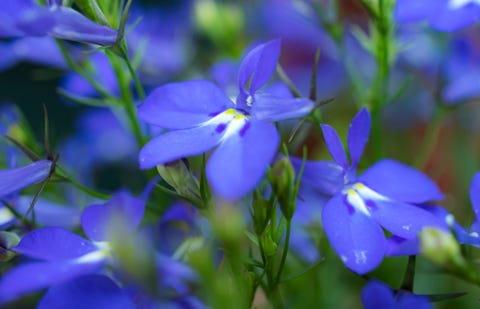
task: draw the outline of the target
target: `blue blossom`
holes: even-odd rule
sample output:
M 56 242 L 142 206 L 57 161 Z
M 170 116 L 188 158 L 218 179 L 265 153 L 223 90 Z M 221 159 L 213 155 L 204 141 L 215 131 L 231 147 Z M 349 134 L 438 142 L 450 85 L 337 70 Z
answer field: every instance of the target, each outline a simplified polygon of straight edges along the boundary
M 389 287 L 383 283 L 372 279 L 364 288 L 361 295 L 362 303 L 365 309 L 408 309 L 412 308 L 421 309 L 431 309 L 433 307 L 427 297 L 413 294 L 407 291 L 400 290 L 395 292 Z
M 400 23 L 405 23 L 421 21 L 427 21 L 434 29 L 442 31 L 455 31 L 473 24 L 480 20 L 480 1 L 475 0 L 396 0 L 394 15 L 396 20 Z
M 117 31 L 109 27 L 95 23 L 80 13 L 68 7 L 62 6 L 55 2 L 51 2 L 48 6 L 41 6 L 37 4 L 32 0 L 4 0 L 1 5 L 0 16 L 2 23 L 0 26 L 0 37 L 44 36 L 49 35 L 56 38 L 101 45 L 113 45 L 117 40 Z
M 348 147 L 350 158 L 349 162 L 341 141 L 334 129 L 328 125 L 321 126 L 328 149 L 334 161 L 306 162 L 302 181 L 323 193 L 332 196 L 322 208 L 322 222 L 324 230 L 333 248 L 348 268 L 361 274 L 371 271 L 383 260 L 387 243 L 382 227 L 393 234 L 407 239 L 416 238 L 419 231 L 428 226 L 442 226 L 441 220 L 430 213 L 414 205 L 443 198 L 442 194 L 434 182 L 422 173 L 391 159 L 383 159 L 366 170 L 361 176 L 357 177 L 356 172 L 358 164 L 368 139 L 371 122 L 370 114 L 364 107 L 353 119 L 348 132 Z
M 18 265 L 3 275 L 0 281 L 0 302 L 8 302 L 28 293 L 70 280 L 79 276 L 99 271 L 111 258 L 107 235 L 110 221 L 119 216 L 124 219 L 124 228 L 131 232 L 135 230 L 142 218 L 145 207 L 145 200 L 133 197 L 125 192 L 117 193 L 108 203 L 92 205 L 85 209 L 81 217 L 81 223 L 84 232 L 90 240 L 81 237 L 63 228 L 48 227 L 35 230 L 25 235 L 17 246 L 12 248 L 15 252 L 39 261 L 28 262 Z
M 268 81 L 275 70 L 280 51 L 280 40 L 275 40 L 256 47 L 245 56 L 239 69 L 238 82 L 239 93 L 234 104 L 216 85 L 208 81 L 200 80 L 168 84 L 154 90 L 139 108 L 139 116 L 143 121 L 171 130 L 171 131 L 157 137 L 144 146 L 139 155 L 140 168 L 146 169 L 184 157 L 198 155 L 217 147 L 210 157 L 206 167 L 207 178 L 214 191 L 222 197 L 231 200 L 239 199 L 250 191 L 260 182 L 269 164 L 273 160 L 280 140 L 278 132 L 270 122 L 289 118 L 305 116 L 313 107 L 313 103 L 307 99 L 297 99 L 290 97 L 277 97 L 260 89 Z

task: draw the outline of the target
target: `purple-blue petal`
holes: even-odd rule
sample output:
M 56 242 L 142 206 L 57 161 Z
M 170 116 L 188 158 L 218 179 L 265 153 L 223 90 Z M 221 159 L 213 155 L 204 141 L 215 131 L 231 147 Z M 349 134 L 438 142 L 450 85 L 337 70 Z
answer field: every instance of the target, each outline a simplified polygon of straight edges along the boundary
M 53 227 L 72 228 L 78 226 L 80 222 L 80 215 L 81 211 L 80 208 L 64 205 L 57 204 L 44 198 L 38 198 L 35 204 L 34 213 L 32 211 L 28 218 L 32 221 L 34 215 L 36 223 L 46 227 Z M 13 203 L 16 208 L 16 210 L 23 214 L 27 212 L 30 207 L 33 196 L 21 196 Z
M 59 228 L 42 228 L 40 229 L 34 230 L 24 236 L 18 245 L 12 249 L 17 252 L 32 258 L 54 261 L 70 260 L 79 257 L 97 250 L 97 247 L 92 243 L 84 238 L 77 235 L 65 229 Z
M 396 305 L 395 309 L 409 309 L 413 308 L 418 309 L 433 309 L 433 307 L 429 300 L 426 296 L 416 295 L 415 294 L 403 291 L 398 291 L 399 295 L 397 296 Z
M 68 260 L 63 262 L 40 262 L 23 264 L 12 269 L 3 275 L 0 280 L 0 303 L 5 303 L 16 299 L 28 293 L 34 292 L 66 281 L 81 275 L 91 273 L 97 270 L 102 265 L 99 263 L 72 263 Z
M 68 7 L 57 7 L 59 6 L 53 8 L 51 12 L 55 19 L 55 25 L 49 32 L 50 35 L 56 38 L 80 42 L 102 45 L 113 45 L 117 39 L 117 30 L 94 22 L 78 12 Z
M 336 131 L 329 125 L 323 124 L 321 126 L 324 137 L 328 150 L 334 161 L 345 169 L 348 167 L 348 160 L 341 140 Z
M 239 68 L 238 83 L 240 91 L 244 94 L 248 94 L 252 95 L 267 82 L 275 71 L 279 56 L 280 56 L 280 40 L 277 39 L 258 46 L 249 52 L 242 61 Z M 247 91 L 247 85 L 249 82 L 249 88 Z
M 50 172 L 52 162 L 48 160 L 41 160 L 32 163 L 28 165 L 18 168 L 0 171 L 0 196 L 5 196 L 20 190 L 24 188 L 39 182 L 46 178 Z
M 480 172 L 477 172 L 472 179 L 469 193 L 472 206 L 475 216 L 476 221 L 480 222 Z
M 471 3 L 457 9 L 453 9 L 449 7 L 449 1 L 447 1 L 443 8 L 438 9 L 430 16 L 429 20 L 431 27 L 437 30 L 442 31 L 450 32 L 458 30 L 473 24 L 480 20 L 480 6 L 477 4 Z
M 229 200 L 236 200 L 242 197 L 255 188 L 263 177 L 269 165 L 272 161 L 276 153 L 280 141 L 279 135 L 274 126 L 268 123 L 252 119 L 246 124 L 250 126 L 225 139 L 211 156 L 207 164 L 207 177 L 213 190 L 222 197 Z
M 344 185 L 344 176 L 345 172 L 343 167 L 332 161 L 306 161 L 305 163 L 301 181 L 306 184 L 311 186 L 325 194 L 333 195 L 343 189 Z M 302 160 L 298 158 L 291 158 L 291 161 L 297 171 L 299 171 L 302 163 Z
M 40 301 L 37 308 L 40 309 L 59 309 L 63 308 L 78 309 L 88 308 L 93 309 L 115 308 L 122 309 L 132 309 L 136 308 L 127 292 L 121 289 L 116 283 L 106 276 L 100 275 L 87 275 L 75 279 L 62 284 L 51 287 Z
M 382 226 L 393 234 L 407 239 L 416 237 L 422 229 L 428 227 L 443 228 L 444 226 L 442 220 L 429 212 L 423 209 L 413 205 L 393 200 L 376 200 L 374 201 L 366 201 L 367 207 L 371 207 L 370 212 L 373 218 Z
M 379 224 L 374 220 L 363 213 L 355 210 L 352 206 L 347 205 L 342 194 L 336 194 L 324 207 L 322 213 L 322 223 L 326 234 L 332 247 L 347 267 L 358 274 L 364 274 L 376 268 L 383 260 L 386 243 L 385 235 Z
M 110 224 L 116 220 L 120 219 L 123 225 L 122 228 L 131 233 L 135 230 L 142 220 L 145 208 L 145 201 L 133 196 L 127 192 L 119 192 L 112 197 L 109 201 L 103 204 L 97 204 L 91 205 L 85 209 L 81 217 L 81 223 L 84 231 L 87 236 L 94 241 L 108 241 L 108 232 L 111 227 Z
M 348 150 L 350 155 L 351 161 L 352 166 L 357 166 L 363 153 L 365 147 L 369 137 L 371 124 L 371 118 L 370 114 L 364 106 L 357 114 L 353 119 L 350 125 L 348 132 Z
M 413 168 L 396 161 L 388 159 L 383 159 L 372 166 L 361 175 L 358 180 L 379 193 L 390 198 L 405 202 L 418 203 L 440 200 L 444 197 L 437 185 L 427 176 L 421 172 Z
M 143 104 L 139 106 L 138 110 L 139 116 L 145 122 L 169 129 L 184 129 L 194 127 L 212 118 L 214 114 L 221 112 L 233 106 L 233 102 L 213 83 L 205 80 L 198 80 L 167 84 L 156 89 L 148 96 Z
M 400 23 L 405 23 L 414 22 L 429 18 L 434 12 L 439 3 L 444 0 L 399 0 L 395 3 L 394 16 L 395 20 Z
M 420 245 L 419 238 L 417 237 L 409 239 L 402 238 L 394 235 L 387 240 L 387 243 L 385 255 L 388 256 L 404 256 L 415 255 L 420 254 Z
M 362 303 L 365 309 L 395 309 L 395 297 L 394 293 L 391 288 L 384 284 L 376 280 L 372 280 L 364 287 L 362 291 L 361 296 Z
M 220 141 L 223 135 L 222 132 L 216 132 L 217 124 L 206 125 L 189 129 L 171 131 L 153 139 L 142 148 L 139 154 L 139 158 L 140 168 L 145 169 L 151 168 L 157 165 L 164 164 L 182 158 L 201 154 L 215 147 Z
M 255 102 L 252 107 L 252 115 L 261 121 L 273 122 L 286 119 L 302 117 L 310 113 L 314 106 L 313 102 L 311 100 L 303 98 L 287 98 L 277 97 L 266 94 L 260 94 L 255 96 Z

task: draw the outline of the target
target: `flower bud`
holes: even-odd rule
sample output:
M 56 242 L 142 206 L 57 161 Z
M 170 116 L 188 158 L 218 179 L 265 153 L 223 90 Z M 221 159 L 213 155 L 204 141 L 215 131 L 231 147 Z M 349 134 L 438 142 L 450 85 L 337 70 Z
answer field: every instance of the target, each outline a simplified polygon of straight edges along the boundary
M 273 190 L 277 197 L 283 214 L 289 221 L 293 216 L 295 209 L 296 205 L 295 194 L 295 172 L 293 167 L 290 161 L 287 157 L 283 157 L 283 158 L 276 162 L 273 166 L 269 175 L 269 179 L 272 185 Z
M 257 235 L 261 235 L 265 229 L 268 220 L 267 215 L 268 210 L 269 206 L 269 202 L 262 197 L 259 193 L 255 191 L 253 195 L 253 199 L 252 203 L 253 209 L 253 224 L 254 230 Z
M 15 246 L 19 243 L 20 239 L 17 234 L 10 232 L 4 231 L 0 231 L 0 262 L 6 262 L 10 260 L 16 255 L 13 251 L 9 250 L 11 248 Z
M 201 199 L 198 180 L 194 176 L 188 168 L 184 160 L 177 160 L 163 165 L 158 165 L 157 170 L 159 174 L 162 178 L 166 182 L 180 195 L 188 199 L 196 205 L 202 205 Z
M 426 257 L 433 262 L 450 270 L 456 270 L 465 268 L 466 262 L 461 253 L 460 246 L 453 235 L 444 231 L 434 228 L 424 228 L 419 235 L 421 244 L 421 250 Z

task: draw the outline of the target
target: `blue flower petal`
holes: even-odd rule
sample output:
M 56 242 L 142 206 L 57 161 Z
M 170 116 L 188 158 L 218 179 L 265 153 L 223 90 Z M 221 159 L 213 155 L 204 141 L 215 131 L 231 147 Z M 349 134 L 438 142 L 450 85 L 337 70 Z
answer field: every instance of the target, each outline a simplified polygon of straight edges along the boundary
M 52 15 L 55 19 L 55 24 L 52 29 L 48 30 L 50 35 L 56 38 L 100 45 L 113 45 L 117 39 L 117 30 L 94 22 L 78 12 L 70 8 L 66 7 L 55 6 L 51 11 Z
M 361 212 L 356 211 L 345 203 L 343 194 L 337 194 L 324 207 L 322 213 L 322 221 L 324 229 L 332 247 L 342 260 L 347 267 L 359 274 L 364 274 L 376 268 L 383 260 L 386 243 L 385 235 L 379 224 Z
M 435 183 L 423 173 L 413 168 L 396 161 L 388 159 L 385 159 L 378 162 L 365 171 L 358 179 L 362 183 L 381 194 L 390 198 L 405 202 L 418 203 L 422 203 L 430 201 L 434 201 L 443 199 L 443 195 Z
M 135 197 L 126 192 L 121 192 L 116 194 L 107 202 L 103 204 L 99 204 L 91 205 L 85 209 L 81 217 L 81 224 L 86 235 L 93 241 L 108 241 L 108 232 L 111 227 L 110 224 L 116 220 L 121 220 L 124 229 L 129 232 L 133 232 L 135 230 L 142 220 L 145 208 L 145 201 Z
M 67 261 L 65 262 L 40 262 L 23 264 L 12 269 L 3 275 L 0 280 L 0 303 L 5 303 L 16 299 L 28 293 L 34 292 L 66 281 L 75 277 L 85 274 L 91 273 L 95 271 L 100 267 L 101 263 L 73 263 Z
M 60 285 L 52 286 L 38 304 L 38 309 L 59 309 L 63 308 L 78 309 L 88 308 L 93 309 L 115 308 L 122 309 L 132 309 L 136 308 L 129 295 L 108 277 L 100 275 L 90 275 L 80 277 Z
M 424 296 L 416 295 L 411 293 L 400 291 L 399 294 L 400 294 L 397 298 L 396 305 L 395 309 L 409 309 L 413 308 L 418 309 L 433 309 L 433 307 L 428 298 Z
M 448 0 L 444 7 L 436 10 L 435 13 L 430 16 L 429 20 L 430 24 L 434 29 L 442 31 L 450 32 L 455 31 L 468 26 L 480 20 L 480 6 L 477 4 L 471 3 L 457 9 L 453 9 L 449 7 Z M 438 3 L 436 6 L 438 7 Z
M 470 198 L 472 205 L 473 210 L 475 214 L 475 220 L 480 223 L 480 172 L 477 172 L 474 176 L 471 182 L 469 194 L 470 194 Z
M 414 22 L 429 18 L 435 11 L 436 8 L 438 8 L 439 0 L 400 0 L 396 2 L 394 12 L 394 17 L 397 22 L 402 23 Z
M 323 124 L 321 126 L 325 141 L 330 154 L 334 160 L 336 162 L 345 169 L 349 166 L 348 161 L 342 142 L 339 137 L 336 131 L 329 125 Z
M 382 283 L 375 280 L 371 280 L 362 290 L 361 297 L 362 303 L 365 309 L 391 309 L 395 308 L 395 296 L 393 292 L 389 287 Z
M 242 95 L 252 95 L 267 82 L 275 71 L 279 56 L 280 56 L 280 40 L 273 40 L 258 46 L 249 52 L 242 61 L 239 68 L 238 81 L 238 85 Z M 249 88 L 247 91 L 247 85 L 249 82 Z
M 409 204 L 391 200 L 376 200 L 374 201 L 367 201 L 367 207 L 370 206 L 370 213 L 375 220 L 386 229 L 395 235 L 408 239 L 416 237 L 421 230 L 426 227 L 444 228 L 444 224 L 442 220 L 424 209 Z
M 394 235 L 388 239 L 387 243 L 386 252 L 385 256 L 403 256 L 416 255 L 420 253 L 420 242 L 418 237 L 408 239 L 402 238 Z
M 195 81 L 187 81 L 179 83 L 173 83 L 167 84 L 156 89 L 148 96 L 143 104 L 139 106 L 138 112 L 141 119 L 145 122 L 169 129 L 184 129 L 194 127 L 210 119 L 214 113 L 219 113 L 233 106 L 233 102 L 212 82 L 201 80 Z
M 277 150 L 279 143 L 279 136 L 274 126 L 268 123 L 258 121 L 252 119 L 246 124 L 250 126 L 227 138 L 211 156 L 207 164 L 207 176 L 213 190 L 222 197 L 232 201 L 240 198 L 255 188 L 261 180 L 265 173 Z
M 344 168 L 332 161 L 306 161 L 301 181 L 305 184 L 310 185 L 324 194 L 333 195 L 341 190 L 344 186 L 344 177 L 345 173 Z M 298 173 L 302 163 L 302 160 L 298 158 L 291 158 L 291 161 Z
M 0 197 L 6 196 L 24 188 L 39 182 L 46 178 L 50 172 L 52 162 L 48 160 L 40 160 L 32 163 L 26 166 L 14 169 L 4 170 L 0 171 Z
M 12 249 L 17 252 L 28 256 L 32 258 L 42 259 L 52 261 L 57 261 L 73 259 L 79 257 L 97 250 L 97 247 L 87 240 L 67 230 L 60 228 L 43 228 L 34 230 L 24 236 L 18 245 Z
M 302 98 L 281 98 L 265 94 L 255 96 L 255 103 L 252 107 L 252 115 L 259 120 L 270 122 L 293 118 L 302 117 L 310 113 L 314 106 L 313 102 L 311 100 Z
M 72 206 L 60 205 L 43 198 L 38 198 L 35 204 L 35 213 L 31 212 L 27 219 L 32 220 L 34 215 L 36 223 L 46 227 L 53 227 L 72 228 L 78 226 L 80 222 L 81 209 Z M 33 196 L 21 196 L 12 203 L 20 213 L 26 213 L 30 207 Z
M 201 154 L 215 147 L 220 141 L 222 137 L 222 134 L 216 131 L 217 125 L 205 125 L 200 127 L 196 127 L 191 129 L 172 131 L 155 138 L 145 145 L 141 150 L 139 154 L 139 161 L 141 169 L 146 169 L 151 168 L 157 165 L 163 164 L 182 158 Z
M 369 137 L 371 124 L 371 118 L 370 114 L 364 106 L 357 114 L 353 119 L 350 125 L 348 132 L 348 148 L 351 160 L 352 166 L 356 167 L 363 153 L 364 149 Z

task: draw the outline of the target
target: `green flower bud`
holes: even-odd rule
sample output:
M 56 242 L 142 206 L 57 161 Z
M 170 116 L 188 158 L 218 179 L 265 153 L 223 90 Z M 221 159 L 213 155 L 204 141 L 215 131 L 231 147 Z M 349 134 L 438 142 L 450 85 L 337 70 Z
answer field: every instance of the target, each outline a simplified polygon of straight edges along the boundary
M 215 215 L 214 222 L 214 228 L 215 232 L 219 239 L 223 242 L 225 246 L 238 246 L 244 234 L 244 226 L 243 217 L 238 208 L 232 207 L 229 205 L 221 205 Z
M 182 160 L 177 160 L 164 165 L 158 165 L 157 170 L 159 174 L 162 178 L 166 182 L 180 195 L 185 198 L 189 200 L 196 205 L 202 205 L 199 182 L 198 181 L 191 172 L 187 166 L 186 162 Z
M 266 232 L 262 237 L 261 239 L 263 247 L 263 250 L 265 254 L 267 257 L 275 255 L 277 251 L 278 247 L 278 245 L 271 236 L 270 233 Z
M 257 235 L 261 235 L 265 229 L 268 221 L 267 214 L 269 206 L 269 202 L 262 197 L 259 193 L 255 191 L 253 195 L 253 199 L 252 203 L 253 209 L 253 224 L 254 230 Z
M 450 270 L 462 269 L 466 267 L 466 262 L 461 253 L 460 247 L 455 237 L 451 234 L 435 228 L 424 228 L 420 234 L 421 250 L 426 257 L 433 262 Z
M 0 231 L 0 262 L 6 262 L 10 260 L 16 255 L 13 251 L 9 250 L 11 248 L 15 246 L 19 243 L 20 239 L 18 235 L 14 233 L 5 231 Z
M 295 172 L 293 167 L 288 157 L 284 157 L 276 162 L 273 166 L 269 174 L 269 179 L 272 185 L 273 190 L 277 197 L 283 214 L 289 221 L 293 216 L 295 209 L 296 205 L 295 188 Z

